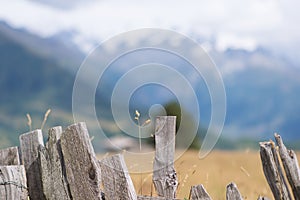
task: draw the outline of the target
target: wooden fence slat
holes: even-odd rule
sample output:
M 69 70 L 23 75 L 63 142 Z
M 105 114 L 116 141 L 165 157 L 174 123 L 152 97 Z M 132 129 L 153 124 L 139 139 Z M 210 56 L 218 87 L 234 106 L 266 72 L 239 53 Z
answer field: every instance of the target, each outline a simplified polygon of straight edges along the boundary
M 235 183 L 229 183 L 231 184 L 227 185 L 226 190 L 226 200 L 243 200 L 243 199 Z
M 27 200 L 28 198 L 28 193 L 27 189 L 26 180 L 25 169 L 23 165 L 12 165 L 10 166 L 0 166 L 0 200 L 16 200 L 14 199 L 23 200 Z
M 156 189 L 158 195 L 162 197 L 169 198 L 176 198 L 176 190 L 178 185 L 176 172 L 174 166 L 175 141 L 176 125 L 176 116 L 160 116 L 156 118 L 155 131 L 155 148 L 156 146 L 155 157 L 153 167 L 153 182 Z
M 284 144 L 280 135 L 276 134 L 275 133 L 275 137 L 278 147 L 279 145 L 279 154 L 284 168 L 286 173 L 286 175 L 292 189 L 295 200 L 300 200 L 300 172 L 297 157 L 294 151 L 292 150 L 288 150 Z
M 67 181 L 68 181 L 72 199 L 76 200 L 89 199 L 101 199 L 101 189 L 100 191 L 101 175 L 100 168 L 97 161 L 93 147 L 91 143 L 87 128 L 85 123 L 82 122 L 69 126 L 61 136 L 61 145 L 64 161 L 66 171 Z
M 44 146 L 43 138 L 41 130 L 36 130 L 20 135 L 20 142 L 21 152 L 22 162 L 24 165 L 26 172 L 28 191 L 29 189 L 29 195 L 31 200 L 42 200 L 46 199 L 42 191 L 42 186 L 41 171 L 38 159 L 39 149 Z
M 0 151 L 0 165 L 20 165 L 20 159 L 18 149 L 18 147 L 8 147 L 10 148 L 2 149 Z
M 137 196 L 134 187 L 124 160 L 123 156 L 119 154 L 102 159 L 104 160 L 99 161 L 100 164 L 102 181 L 104 187 L 105 199 L 110 200 L 137 200 Z
M 282 171 L 278 158 L 276 148 L 275 150 L 275 145 L 273 141 L 269 141 L 271 142 L 261 142 L 260 145 L 260 155 L 262 163 L 264 173 L 268 183 L 272 191 L 273 195 L 275 199 L 287 200 L 291 200 L 291 196 L 284 177 Z
M 62 155 L 60 143 L 60 137 L 62 133 L 62 127 L 54 127 L 49 129 L 48 136 L 49 137 L 45 148 L 40 149 L 39 154 L 39 158 L 41 169 L 41 173 L 43 193 L 45 194 L 46 199 L 55 200 L 57 199 L 62 200 L 67 200 L 71 199 L 66 179 L 65 170 Z
M 192 186 L 190 191 L 190 195 L 189 199 L 192 200 L 211 200 L 211 198 L 207 192 L 202 184 L 194 186 Z

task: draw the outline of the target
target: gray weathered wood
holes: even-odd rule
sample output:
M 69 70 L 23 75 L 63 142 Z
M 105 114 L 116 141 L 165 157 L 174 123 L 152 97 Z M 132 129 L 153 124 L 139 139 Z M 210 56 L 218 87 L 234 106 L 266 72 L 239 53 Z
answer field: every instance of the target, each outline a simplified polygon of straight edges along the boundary
M 35 130 L 21 135 L 20 138 L 20 142 L 21 152 L 22 162 L 24 165 L 26 172 L 28 191 L 29 189 L 29 195 L 31 200 L 42 200 L 46 199 L 42 191 L 42 186 L 41 171 L 38 159 L 39 149 L 44 146 L 43 138 L 41 130 Z
M 48 136 L 49 137 L 45 148 L 42 147 L 39 152 L 39 160 L 41 168 L 41 173 L 43 193 L 45 194 L 46 199 L 53 200 L 67 200 L 71 199 L 65 173 L 65 167 L 63 161 L 60 143 L 60 139 L 62 132 L 62 127 L 54 127 L 49 129 Z
M 0 200 L 27 200 L 28 198 L 28 194 L 27 190 L 26 179 L 25 170 L 23 165 L 13 165 L 9 166 L 0 166 Z
M 211 198 L 207 192 L 202 184 L 194 186 L 192 186 L 190 191 L 190 195 L 189 199 L 192 200 L 211 200 Z
M 0 151 L 0 165 L 20 165 L 20 159 L 18 149 L 18 147 L 8 147 L 10 148 L 2 149 Z
M 265 176 L 273 194 L 274 198 L 279 200 L 290 200 L 291 196 L 285 179 L 283 175 L 281 167 L 278 159 L 277 152 L 275 148 L 275 145 L 273 141 L 269 141 L 271 142 L 261 142 L 260 145 L 260 155 Z
M 123 156 L 119 154 L 118 154 L 106 158 L 98 162 L 100 163 L 102 182 L 104 187 L 105 199 L 110 200 L 137 200 L 137 196 L 134 187 L 124 160 Z
M 85 123 L 82 122 L 69 126 L 61 136 L 61 145 L 64 161 L 66 172 L 67 180 L 69 184 L 70 191 L 72 199 L 76 200 L 89 199 L 101 199 L 101 192 L 100 187 L 101 179 L 100 168 L 97 161 L 93 147 L 91 143 L 87 128 Z
M 235 183 L 231 183 L 227 185 L 226 190 L 226 200 L 241 200 L 243 199 Z
M 284 144 L 280 135 L 276 134 L 275 133 L 275 138 L 277 143 L 279 147 L 279 154 L 282 161 L 283 166 L 285 170 L 287 178 L 289 182 L 292 189 L 295 200 L 300 200 L 300 172 L 297 157 L 294 151 L 292 150 L 288 150 Z
M 174 166 L 175 141 L 176 125 L 176 116 L 160 116 L 156 118 L 155 127 L 155 145 L 156 149 L 154 162 L 153 167 L 153 182 L 156 189 L 158 195 L 162 197 L 169 198 L 176 198 L 176 190 L 178 185 L 176 172 Z

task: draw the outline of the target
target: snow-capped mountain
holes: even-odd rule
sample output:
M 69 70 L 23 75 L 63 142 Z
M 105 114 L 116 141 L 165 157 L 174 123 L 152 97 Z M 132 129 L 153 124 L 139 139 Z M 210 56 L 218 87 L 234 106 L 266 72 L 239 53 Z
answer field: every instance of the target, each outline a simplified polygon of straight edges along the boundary
M 15 29 L 4 23 L 0 23 L 0 36 L 1 76 L 0 93 L 5 94 L 1 98 L 1 135 L 4 139 L 0 146 L 5 146 L 16 142 L 15 135 L 26 131 L 26 120 L 24 116 L 28 112 L 33 113 L 34 117 L 38 119 L 49 106 L 53 109 L 53 121 L 49 121 L 49 126 L 54 125 L 67 124 L 72 121 L 72 89 L 76 73 L 87 54 L 72 42 L 72 38 L 76 36 L 76 32 L 63 32 L 50 37 L 42 37 L 29 33 L 25 30 Z M 208 40 L 201 36 L 196 40 L 201 44 L 206 44 L 206 48 L 222 75 L 227 96 L 227 108 L 225 125 L 223 130 L 222 137 L 229 138 L 249 138 L 255 140 L 270 138 L 274 132 L 278 132 L 289 141 L 300 140 L 299 132 L 300 110 L 299 96 L 300 92 L 300 67 L 284 56 L 280 57 L 271 50 L 261 47 L 250 51 L 242 49 L 228 49 L 221 51 L 216 48 L 213 39 Z M 204 81 L 199 77 L 194 79 L 189 65 L 168 55 L 162 57 L 154 52 L 150 52 L 151 58 L 136 54 L 123 58 L 114 63 L 99 82 L 96 99 L 98 109 L 103 115 L 99 114 L 99 120 L 105 121 L 105 126 L 111 134 L 116 134 L 121 131 L 114 124 L 111 112 L 111 98 L 114 87 L 124 72 L 130 70 L 133 64 L 154 61 L 158 61 L 173 67 L 185 76 L 190 82 L 197 94 L 201 115 L 201 125 L 207 128 L 211 115 L 211 107 L 210 96 Z M 166 93 L 166 88 L 145 86 L 137 90 L 130 102 L 130 112 L 137 108 L 146 113 L 152 104 L 165 104 L 177 97 L 172 92 Z M 130 47 L 126 42 L 121 41 L 112 49 L 103 49 L 103 57 L 110 55 L 114 50 Z M 182 41 L 177 41 L 179 46 L 188 53 L 191 49 Z M 160 42 L 167 44 L 173 43 L 167 38 L 161 38 Z M 193 111 L 188 105 L 184 109 L 193 117 Z M 145 40 L 138 40 L 138 46 L 145 46 Z M 143 79 L 142 73 L 138 79 Z M 88 87 L 88 80 L 84 83 Z M 15 120 L 7 120 L 8 117 Z M 186 88 L 182 88 L 183 93 Z

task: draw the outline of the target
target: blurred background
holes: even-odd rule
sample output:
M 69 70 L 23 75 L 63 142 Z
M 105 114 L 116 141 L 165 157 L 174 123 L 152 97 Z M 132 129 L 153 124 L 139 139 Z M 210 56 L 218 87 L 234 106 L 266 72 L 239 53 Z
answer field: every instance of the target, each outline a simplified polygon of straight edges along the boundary
M 274 132 L 279 132 L 291 148 L 300 148 L 300 100 L 300 53 L 299 2 L 295 0 L 280 1 L 276 0 L 249 0 L 245 1 L 233 0 L 214 0 L 210 1 L 196 0 L 175 2 L 170 0 L 162 1 L 154 0 L 150 1 L 92 0 L 85 1 L 81 0 L 10 0 L 12 1 L 0 1 L 0 148 L 18 145 L 18 135 L 29 131 L 26 114 L 30 113 L 33 128 L 40 128 L 46 111 L 50 108 L 51 112 L 44 128 L 44 136 L 49 127 L 60 125 L 65 127 L 73 122 L 72 107 L 72 90 L 77 71 L 86 56 L 100 43 L 120 33 L 141 28 L 159 28 L 173 30 L 186 35 L 201 45 L 213 60 L 221 73 L 227 95 L 227 112 L 224 128 L 216 147 L 222 149 L 233 149 L 258 148 L 258 141 L 267 140 L 273 137 Z M 180 108 L 174 94 L 156 85 L 147 85 L 136 90 L 131 99 L 129 109 L 134 120 L 136 108 L 140 111 L 142 123 L 149 118 L 148 111 L 152 104 L 163 104 L 167 114 L 181 116 L 183 111 L 190 117 L 189 124 L 185 125 L 187 131 L 193 127 L 199 125 L 198 133 L 192 147 L 199 148 L 207 129 L 211 115 L 210 97 L 204 82 L 199 76 L 195 82 L 193 76 L 186 74 L 197 94 L 201 115 L 200 122 L 194 120 L 193 110 L 188 106 Z M 111 112 L 110 101 L 113 88 L 120 74 L 117 64 L 133 62 L 136 57 L 130 57 L 125 60 L 115 63 L 99 83 L 95 99 L 98 118 L 104 131 L 119 148 L 135 148 L 135 139 L 126 137 L 114 122 Z M 89 122 L 89 115 L 84 116 L 88 124 L 96 151 L 106 150 L 110 148 L 97 132 L 97 126 Z M 185 64 L 166 57 L 168 65 L 173 66 L 178 70 L 187 71 Z M 129 45 L 120 41 L 116 48 Z M 184 48 L 184 43 L 177 44 Z

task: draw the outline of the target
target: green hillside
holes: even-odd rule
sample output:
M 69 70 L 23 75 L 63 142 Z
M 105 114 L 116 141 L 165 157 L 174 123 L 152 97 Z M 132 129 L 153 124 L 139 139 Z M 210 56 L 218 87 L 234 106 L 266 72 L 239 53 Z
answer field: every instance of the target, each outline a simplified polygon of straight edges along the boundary
M 36 128 L 40 127 L 41 121 L 46 110 L 51 108 L 55 117 L 50 117 L 47 125 L 51 126 L 56 125 L 64 125 L 68 124 L 72 121 L 71 114 L 71 98 L 74 76 L 70 73 L 66 71 L 53 59 L 45 58 L 30 51 L 4 34 L 0 32 L 0 91 L 1 95 L 0 102 L 0 131 L 1 133 L 0 148 L 3 147 L 17 144 L 18 135 L 29 130 L 26 124 L 26 113 L 30 113 L 33 120 L 33 127 Z

